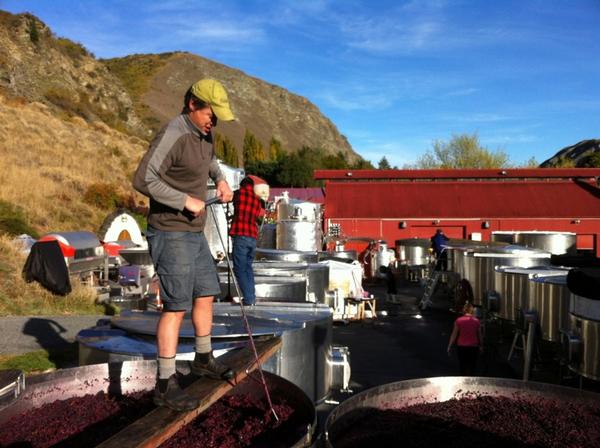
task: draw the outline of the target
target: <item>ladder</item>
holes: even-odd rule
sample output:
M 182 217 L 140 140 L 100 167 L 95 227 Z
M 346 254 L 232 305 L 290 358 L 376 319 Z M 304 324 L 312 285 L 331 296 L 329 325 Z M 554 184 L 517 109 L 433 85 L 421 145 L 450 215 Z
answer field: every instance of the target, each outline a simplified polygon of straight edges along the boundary
M 424 290 L 423 295 L 419 304 L 419 308 L 425 310 L 432 303 L 431 299 L 439 281 L 440 277 L 443 272 L 435 270 L 435 264 L 434 267 L 430 270 L 430 274 L 425 280 Z

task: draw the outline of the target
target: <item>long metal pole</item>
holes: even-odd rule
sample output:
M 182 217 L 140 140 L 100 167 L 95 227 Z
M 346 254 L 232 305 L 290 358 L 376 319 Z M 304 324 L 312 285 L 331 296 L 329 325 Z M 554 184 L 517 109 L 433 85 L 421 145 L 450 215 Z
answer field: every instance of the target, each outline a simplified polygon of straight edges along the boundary
M 218 224 L 214 211 L 211 207 L 210 210 L 220 240 L 225 253 L 225 257 L 227 265 L 234 283 L 235 288 L 239 295 L 239 303 L 245 327 L 249 338 L 249 342 L 255 358 L 255 362 L 257 366 L 270 410 L 277 422 L 279 419 L 276 412 L 274 409 L 262 368 L 255 345 L 252 334 L 243 303 L 243 297 L 235 276 L 233 272 L 227 249 L 221 233 Z M 209 207 L 217 201 L 206 201 L 206 206 Z

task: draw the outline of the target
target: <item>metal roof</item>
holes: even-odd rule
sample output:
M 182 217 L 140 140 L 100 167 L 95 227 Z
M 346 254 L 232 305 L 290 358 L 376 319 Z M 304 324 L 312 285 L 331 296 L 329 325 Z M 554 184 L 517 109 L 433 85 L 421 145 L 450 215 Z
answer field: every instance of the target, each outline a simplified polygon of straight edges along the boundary
M 525 182 L 521 180 L 507 180 L 502 182 L 466 180 L 462 181 L 448 180 L 413 182 L 381 181 L 327 182 L 326 213 L 327 217 L 346 218 L 503 218 L 567 218 L 600 217 L 600 191 L 595 181 L 571 180 L 546 180 L 536 179 Z
M 473 179 L 494 179 L 498 180 L 511 179 L 526 179 L 587 178 L 600 177 L 600 168 L 521 168 L 513 169 L 507 168 L 505 169 L 442 169 L 412 170 L 315 170 L 314 177 L 318 180 L 403 180 L 408 181 L 450 179 L 462 180 Z

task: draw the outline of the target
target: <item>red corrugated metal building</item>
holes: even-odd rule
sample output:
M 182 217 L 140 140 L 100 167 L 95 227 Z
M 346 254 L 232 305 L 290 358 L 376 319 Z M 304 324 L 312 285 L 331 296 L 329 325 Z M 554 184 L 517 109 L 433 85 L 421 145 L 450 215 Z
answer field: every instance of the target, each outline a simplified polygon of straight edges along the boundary
M 369 237 L 386 240 L 392 247 L 396 239 L 432 236 L 436 228 L 442 228 L 449 237 L 457 238 L 489 240 L 492 231 L 563 231 L 577 233 L 578 249 L 592 250 L 600 257 L 600 189 L 598 185 L 600 169 L 590 168 L 556 169 L 541 168 L 537 169 L 520 169 L 374 170 L 315 170 L 315 179 L 325 180 L 325 230 L 332 224 L 339 224 L 343 235 L 353 237 Z

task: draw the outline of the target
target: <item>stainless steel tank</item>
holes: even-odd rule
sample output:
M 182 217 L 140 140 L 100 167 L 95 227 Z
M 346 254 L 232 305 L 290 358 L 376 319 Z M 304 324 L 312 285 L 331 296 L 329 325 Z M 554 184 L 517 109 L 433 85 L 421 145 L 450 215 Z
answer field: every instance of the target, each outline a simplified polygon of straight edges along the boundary
M 358 260 L 358 254 L 356 250 L 335 250 L 333 251 L 327 251 L 319 252 L 318 257 L 319 261 L 328 260 L 344 260 L 353 261 Z
M 254 337 L 276 335 L 282 337 L 282 347 L 264 366 L 265 370 L 285 378 L 300 388 L 315 402 L 323 401 L 329 394 L 333 383 L 332 361 L 332 309 L 326 305 L 307 303 L 291 303 L 267 304 L 258 302 L 254 307 L 245 309 Z M 97 363 L 156 358 L 156 326 L 160 313 L 147 311 L 141 312 L 127 311 L 99 326 L 81 331 L 77 336 L 79 348 L 79 363 L 83 365 Z M 214 303 L 213 310 L 212 344 L 216 356 L 246 343 L 247 333 L 243 323 L 240 307 L 229 303 Z M 177 351 L 177 359 L 190 361 L 194 356 L 194 331 L 189 312 L 183 320 Z
M 448 401 L 469 394 L 473 397 L 479 395 L 513 398 L 520 396 L 535 398 L 545 398 L 564 403 L 565 410 L 574 403 L 596 407 L 600 399 L 600 394 L 545 383 L 527 382 L 511 379 L 476 377 L 435 377 L 395 382 L 372 388 L 350 397 L 334 409 L 326 419 L 324 431 L 324 445 L 328 448 L 335 448 L 338 440 L 354 425 L 358 424 L 372 410 L 399 409 L 418 404 Z M 377 428 L 366 428 L 365 431 L 377 431 Z M 477 431 L 476 427 L 468 431 Z
M 279 277 L 254 275 L 256 302 L 294 302 L 301 303 L 307 301 L 307 279 L 305 276 L 291 277 Z M 222 297 L 226 297 L 230 292 L 232 296 L 238 295 L 235 289 L 235 284 L 231 278 L 225 273 L 219 273 L 219 279 Z M 227 282 L 231 280 L 230 284 Z
M 258 248 L 272 249 L 276 249 L 276 224 L 268 223 L 262 225 L 257 243 Z
M 495 287 L 495 266 L 513 266 L 525 268 L 550 264 L 551 253 L 534 250 L 530 250 L 514 246 L 507 246 L 503 248 L 495 248 L 494 251 L 484 252 L 468 252 L 464 258 L 465 266 L 464 278 L 469 281 L 473 290 L 475 305 L 482 305 L 484 296 L 487 291 L 493 291 Z
M 301 277 L 306 279 L 306 283 L 305 300 L 311 302 L 325 303 L 329 282 L 329 267 L 323 264 L 298 262 L 299 263 L 265 261 L 261 262 L 255 261 L 253 264 L 253 271 L 256 276 L 269 277 Z
M 282 199 L 277 204 L 277 219 L 278 221 L 290 219 L 303 220 L 320 223 L 322 218 L 322 208 L 321 204 L 312 202 L 293 199 Z
M 419 238 L 411 238 L 407 239 L 400 239 L 395 241 L 396 255 L 399 263 L 408 266 L 416 266 L 427 265 L 430 260 L 429 248 L 431 247 L 431 242 L 429 239 Z
M 221 258 L 225 251 L 231 251 L 232 245 L 228 233 L 227 213 L 234 214 L 233 202 L 225 204 L 216 204 L 210 207 L 206 211 L 207 213 L 204 231 L 211 253 L 215 259 Z M 229 166 L 219 161 L 219 166 L 228 183 L 232 190 L 239 190 L 240 183 L 246 174 L 243 169 Z M 208 180 L 207 199 L 216 197 L 216 187 L 212 180 Z
M 262 261 L 266 260 L 273 261 L 296 262 L 303 262 L 314 263 L 318 262 L 318 254 L 316 250 L 305 251 L 295 250 L 287 250 L 271 249 L 257 248 L 255 255 L 255 259 L 258 261 Z
M 514 243 L 523 246 L 543 250 L 555 255 L 568 254 L 575 254 L 577 250 L 576 245 L 576 233 L 568 232 L 534 231 L 524 231 L 516 233 Z
M 569 322 L 569 350 L 570 354 L 569 359 L 569 367 L 582 376 L 596 380 L 600 380 L 600 301 L 586 298 L 571 293 L 570 301 Z
M 500 318 L 511 321 L 516 321 L 520 309 L 525 311 L 539 308 L 532 308 L 533 305 L 544 308 L 548 306 L 553 306 L 557 304 L 554 300 L 545 296 L 549 293 L 550 286 L 536 291 L 530 279 L 545 276 L 566 275 L 568 270 L 550 266 L 536 266 L 528 268 L 524 268 L 511 266 L 495 266 L 494 290 L 498 293 L 498 299 L 497 314 Z M 547 316 L 548 311 L 544 311 L 544 316 Z M 536 297 L 531 297 L 533 292 Z
M 20 414 L 56 401 L 102 392 L 120 395 L 141 391 L 150 391 L 155 387 L 156 367 L 155 361 L 131 361 L 111 364 L 97 364 L 88 366 L 57 370 L 53 372 L 27 377 L 25 391 L 14 403 L 0 411 L 0 424 Z M 294 409 L 294 414 L 286 423 L 292 431 L 285 431 L 288 446 L 299 447 L 306 447 L 310 446 L 316 423 L 316 412 L 313 404 L 304 392 L 292 383 L 274 374 L 265 372 L 265 379 L 272 398 L 276 401 L 283 400 Z M 227 395 L 238 395 L 247 394 L 262 401 L 265 391 L 259 382 L 246 379 L 230 391 Z M 178 363 L 177 369 L 184 374 L 189 373 L 189 363 Z
M 496 242 L 500 242 L 510 244 L 515 244 L 515 235 L 519 232 L 513 231 L 495 231 L 491 233 L 491 241 Z
M 568 270 L 563 270 L 562 273 L 555 271 L 555 274 L 548 275 L 543 273 L 534 274 L 530 275 L 528 299 L 527 307 L 529 311 L 535 311 L 538 317 L 538 320 L 541 331 L 541 337 L 543 340 L 557 342 L 561 340 L 561 332 L 567 330 L 569 325 L 569 312 L 570 298 L 571 294 L 567 286 L 566 281 Z
M 278 221 L 276 225 L 276 248 L 284 250 L 311 251 L 316 251 L 321 250 L 322 244 L 322 232 L 320 227 L 320 223 L 316 223 L 313 221 L 308 221 L 292 219 Z
M 484 252 L 487 250 L 493 250 L 498 247 L 502 247 L 506 246 L 506 243 L 496 242 L 492 241 L 490 242 L 476 241 L 460 239 L 451 239 L 445 245 L 449 261 L 448 269 L 458 274 L 463 279 L 466 268 L 465 265 L 465 257 L 468 252 Z

